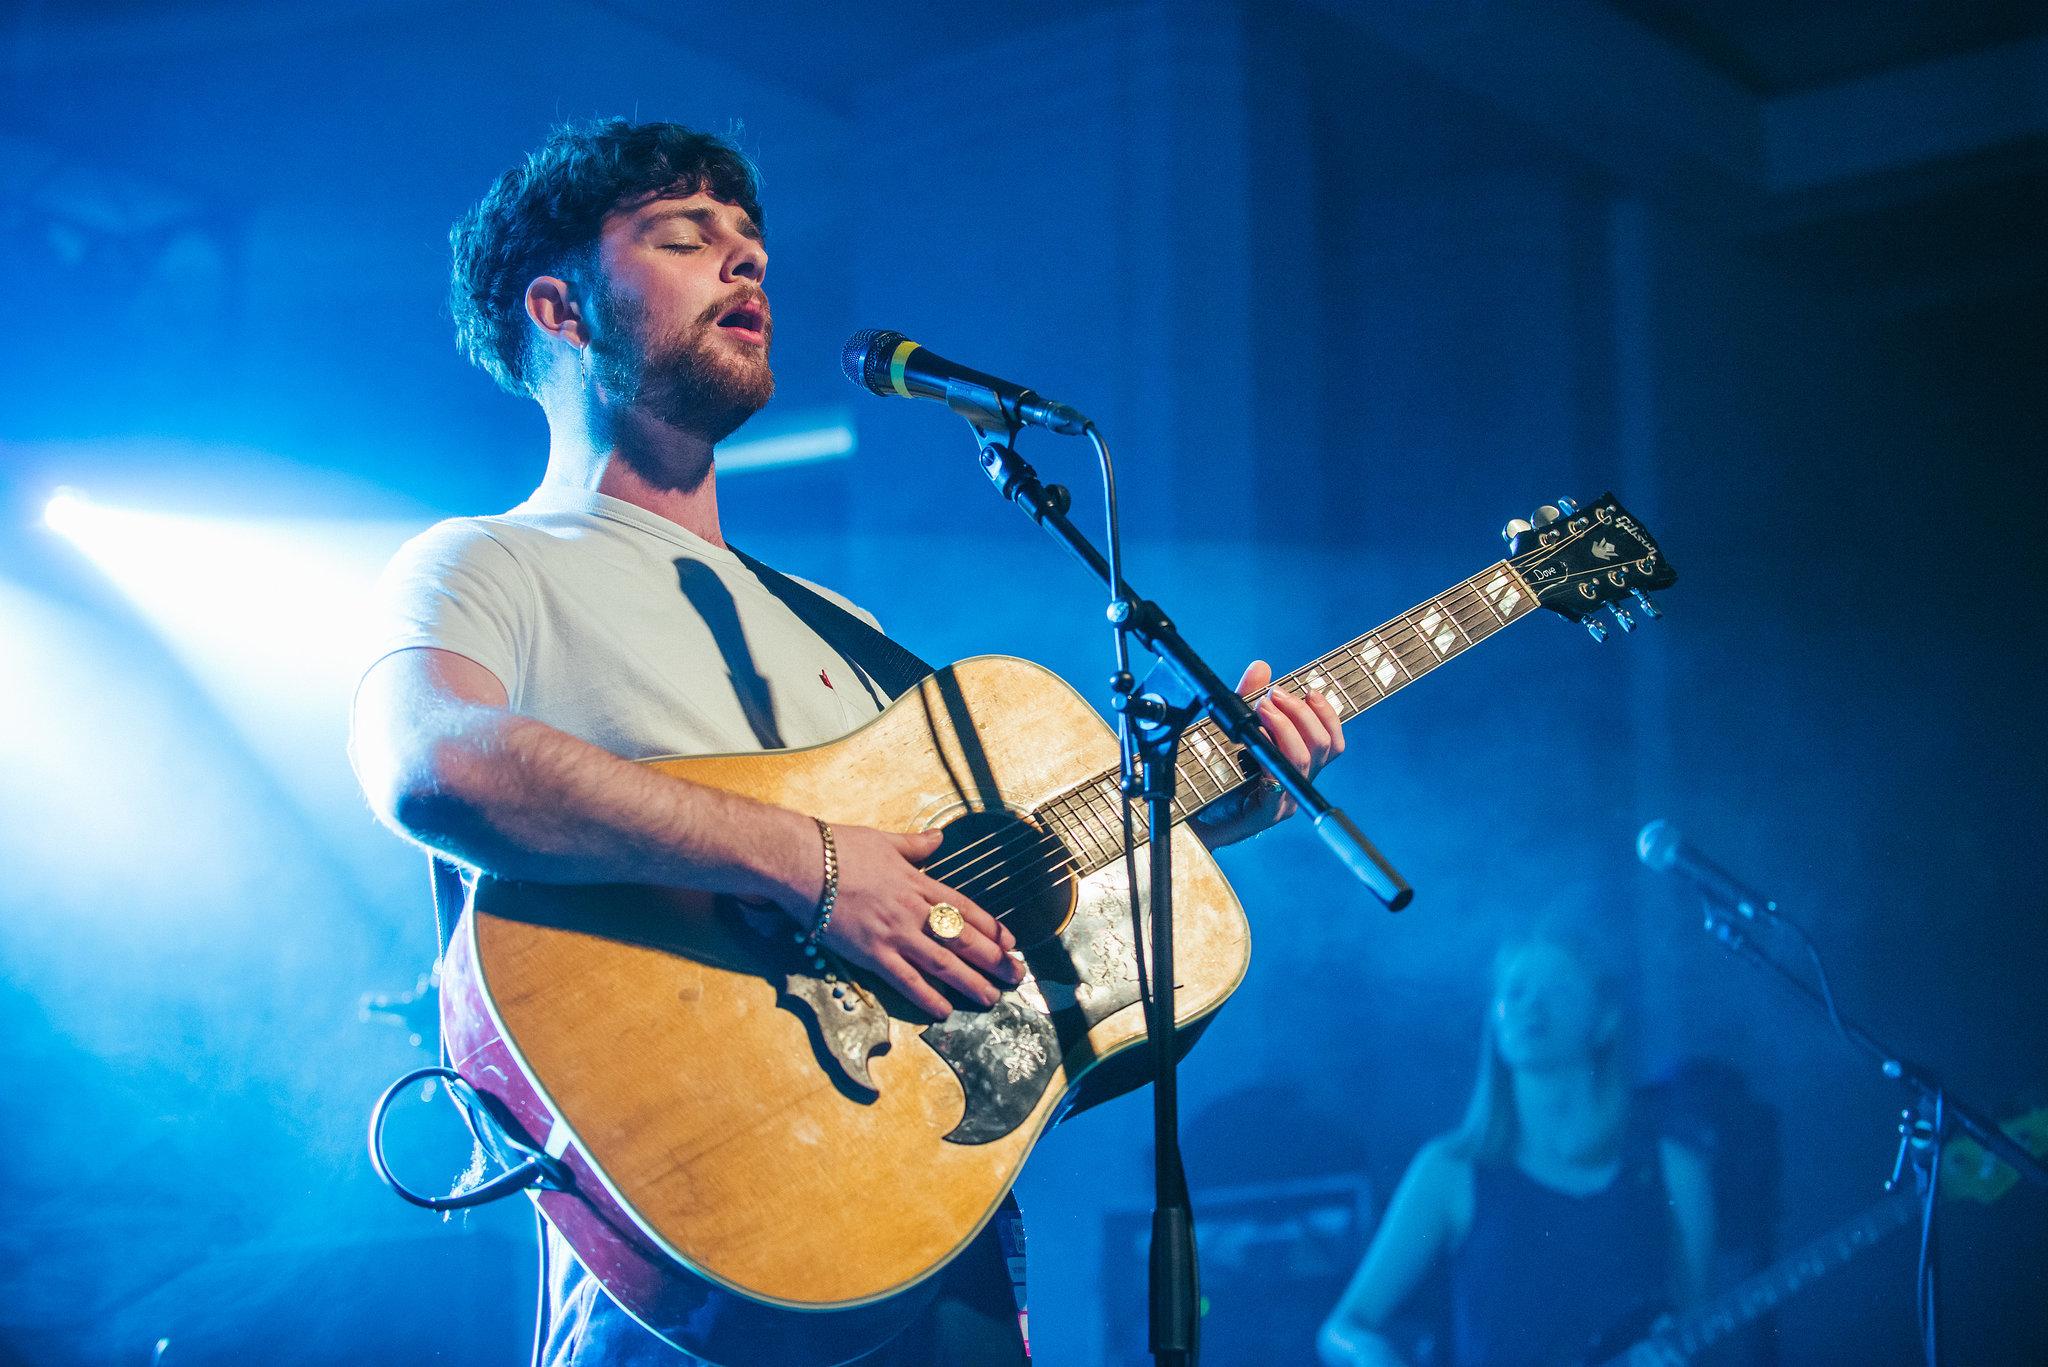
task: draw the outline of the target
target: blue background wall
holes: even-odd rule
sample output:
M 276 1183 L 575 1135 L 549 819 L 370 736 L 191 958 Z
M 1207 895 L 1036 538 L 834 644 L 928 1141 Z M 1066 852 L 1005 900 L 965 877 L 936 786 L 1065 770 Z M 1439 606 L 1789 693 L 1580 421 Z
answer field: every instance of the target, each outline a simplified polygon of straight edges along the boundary
M 729 477 L 726 525 L 741 545 L 848 591 L 931 658 L 998 650 L 1045 661 L 1098 700 L 1108 666 L 1096 592 L 980 481 L 966 433 L 941 411 L 862 398 L 837 375 L 838 343 L 858 326 L 893 327 L 1085 407 L 1117 443 L 1134 578 L 1223 666 L 1313 656 L 1491 562 L 1495 527 L 1539 503 L 1613 488 L 1658 534 L 1684 575 L 1659 626 L 1602 647 L 1550 617 L 1519 627 L 1357 723 L 1329 785 L 1421 889 L 1400 918 L 1366 905 L 1300 829 L 1225 854 L 1259 937 L 1252 975 L 1184 1074 L 1194 1180 L 1207 1188 L 1339 1170 L 1384 1190 L 1463 1105 L 1493 944 L 1538 909 L 1591 912 L 1633 969 L 1646 1076 L 1695 1054 L 1729 1059 L 1783 1115 L 1786 1246 L 1876 1198 L 1900 1097 L 1765 981 L 1712 949 L 1685 899 L 1630 858 L 1636 827 L 1662 814 L 1779 896 L 1825 950 L 1845 1006 L 2001 1114 L 2041 1102 L 2047 919 L 2035 870 L 2045 745 L 2032 708 L 2045 585 L 2038 525 L 2048 427 L 2048 39 L 2032 6 L 1734 8 L 1667 0 L 1387 8 L 1353 3 L 913 6 L 347 3 L 292 8 L 184 1 L 18 9 L 0 21 L 0 226 L 13 320 L 0 349 L 0 1017 L 11 1068 L 13 1216 L 0 1242 L 0 1361 L 81 1362 L 247 1360 L 252 1339 L 287 1360 L 513 1361 L 525 1333 L 526 1217 L 507 1207 L 445 1227 L 384 1195 L 360 1155 L 367 1100 L 420 1056 L 397 1030 L 357 1018 L 363 993 L 406 988 L 434 950 L 417 858 L 369 819 L 344 765 L 348 603 L 390 548 L 433 517 L 509 506 L 539 475 L 545 427 L 454 356 L 444 306 L 446 225 L 558 118 L 619 112 L 731 130 L 764 168 L 781 393 L 758 431 L 852 423 L 855 456 Z M 1137 1309 L 1104 1277 L 1105 1222 L 1145 1202 L 1149 1119 L 1141 1098 L 1082 1117 L 1048 1138 L 1019 1187 L 1032 1223 L 1034 1336 L 1046 1362 L 1120 1362 Z M 1953 1360 L 2033 1362 L 2048 1353 L 2041 1193 L 1944 1214 Z M 1799 1300 L 1779 1318 L 1785 1361 L 1911 1362 L 1910 1248 L 1899 1238 Z M 97 564 L 36 524 L 57 484 L 144 516 Z M 461 1153 L 446 1124 L 421 1111 L 395 1140 L 421 1182 Z M 1040 440 L 1026 451 L 1094 507 L 1085 453 Z M 1307 1361 L 1309 1326 L 1270 1311 L 1266 1362 Z M 1219 1315 L 1259 1316 L 1212 1283 Z

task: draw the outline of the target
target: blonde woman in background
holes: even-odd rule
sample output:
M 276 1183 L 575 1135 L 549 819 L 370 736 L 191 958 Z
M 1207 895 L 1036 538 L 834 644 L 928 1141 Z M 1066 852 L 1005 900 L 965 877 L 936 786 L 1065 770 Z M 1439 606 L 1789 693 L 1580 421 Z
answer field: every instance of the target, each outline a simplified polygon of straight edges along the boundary
M 1649 1303 L 1677 1309 L 1699 1298 L 1712 1260 L 1714 1208 L 1707 1165 L 1698 1152 L 1658 1135 L 1631 1110 L 1632 1080 L 1626 1075 L 1624 1011 L 1618 978 L 1577 937 L 1552 929 L 1507 945 L 1499 954 L 1477 1083 L 1463 1125 L 1423 1146 L 1400 1183 L 1360 1265 L 1318 1337 L 1318 1352 L 1328 1367 L 1403 1367 L 1404 1359 L 1382 1331 L 1428 1274 L 1440 1266 L 1448 1273 L 1451 1307 L 1450 1339 L 1436 1360 L 1451 1367 L 1506 1367 L 1553 1363 Z

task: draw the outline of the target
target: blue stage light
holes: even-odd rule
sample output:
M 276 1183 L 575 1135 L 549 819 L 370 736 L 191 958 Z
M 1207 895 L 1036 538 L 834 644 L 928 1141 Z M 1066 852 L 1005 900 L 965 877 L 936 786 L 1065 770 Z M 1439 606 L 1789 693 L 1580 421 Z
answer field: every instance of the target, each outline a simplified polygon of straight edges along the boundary
M 722 472 L 772 468 L 850 456 L 856 448 L 856 436 L 850 421 L 839 415 L 808 420 L 804 425 L 768 431 L 723 445 L 717 451 L 717 462 Z
M 358 802 L 342 756 L 351 694 L 369 647 L 374 580 L 400 544 L 422 528 L 419 521 L 215 516 L 111 506 L 72 489 L 51 498 L 44 520 L 78 549 L 123 597 L 285 787 L 314 808 L 339 808 Z
M 45 508 L 45 523 L 73 543 L 199 671 L 238 666 L 243 680 L 329 677 L 348 668 L 359 648 L 371 586 L 390 553 L 417 528 L 409 524 L 304 518 L 250 519 L 189 515 L 105 505 L 67 488 L 54 494 Z

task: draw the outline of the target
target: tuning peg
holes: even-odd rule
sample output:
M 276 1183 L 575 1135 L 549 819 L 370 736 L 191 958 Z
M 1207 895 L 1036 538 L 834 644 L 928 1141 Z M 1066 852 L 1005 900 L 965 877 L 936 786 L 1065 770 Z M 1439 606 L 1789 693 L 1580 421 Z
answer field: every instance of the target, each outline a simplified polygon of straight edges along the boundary
M 1561 498 L 1556 501 L 1556 506 L 1562 516 L 1568 517 L 1577 512 L 1579 506 L 1575 499 Z
M 1554 505 L 1544 505 L 1533 511 L 1532 520 L 1535 527 L 1544 527 L 1557 520 L 1563 515 L 1562 510 Z
M 1633 631 L 1636 624 L 1634 618 L 1625 608 L 1618 604 L 1609 604 L 1608 609 L 1617 624 L 1625 634 Z
M 1595 643 L 1603 643 L 1609 634 L 1607 627 L 1596 618 L 1588 617 L 1584 621 L 1585 626 Z
M 1663 615 L 1662 611 L 1648 595 L 1640 588 L 1635 588 L 1630 591 L 1643 612 L 1652 619 L 1660 619 Z
M 1518 536 L 1534 529 L 1532 524 L 1525 519 L 1518 518 L 1507 521 L 1501 533 L 1503 541 L 1511 547 Z

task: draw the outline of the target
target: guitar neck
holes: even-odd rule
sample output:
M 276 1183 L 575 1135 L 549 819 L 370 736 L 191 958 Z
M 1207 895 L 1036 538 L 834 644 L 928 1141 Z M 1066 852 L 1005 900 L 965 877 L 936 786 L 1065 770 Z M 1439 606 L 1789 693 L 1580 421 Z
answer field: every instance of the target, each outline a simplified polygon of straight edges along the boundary
M 1448 660 L 1534 610 L 1537 596 L 1514 566 L 1505 559 L 1268 685 L 1324 695 L 1343 721 L 1364 712 Z M 1112 769 L 1042 805 L 1037 814 L 1065 838 L 1088 872 L 1114 862 L 1123 852 L 1118 774 Z M 1213 720 L 1204 719 L 1186 729 L 1178 755 L 1175 812 L 1180 821 L 1249 783 L 1256 770 L 1245 748 L 1227 736 Z M 1139 840 L 1145 839 L 1140 811 Z
M 1901 1190 L 1881 1200 L 1859 1216 L 1839 1226 L 1687 1314 L 1657 1339 L 1676 1345 L 1688 1360 L 1771 1311 L 1815 1280 L 1844 1265 L 1868 1247 L 1918 1216 L 1920 1199 L 1910 1190 Z M 1621 1367 L 1632 1359 L 1626 1354 L 1612 1359 L 1606 1367 Z

